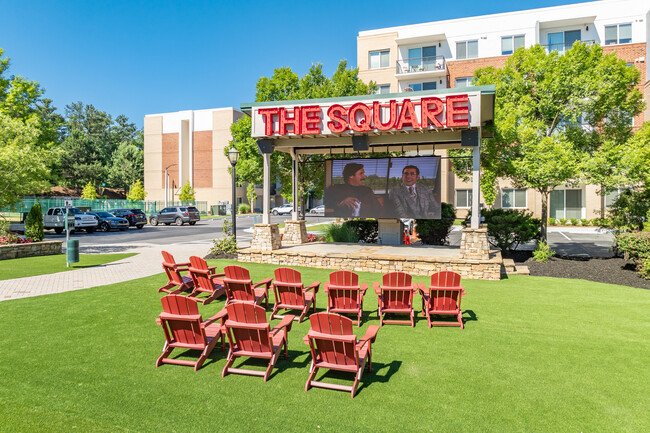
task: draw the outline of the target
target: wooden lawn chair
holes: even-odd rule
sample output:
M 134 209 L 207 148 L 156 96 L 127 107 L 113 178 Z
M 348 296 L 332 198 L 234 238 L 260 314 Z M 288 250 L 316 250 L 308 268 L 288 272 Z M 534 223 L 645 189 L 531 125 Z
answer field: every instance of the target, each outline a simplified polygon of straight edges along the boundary
M 204 259 L 196 256 L 191 256 L 190 259 L 189 273 L 194 285 L 194 290 L 188 296 L 205 305 L 207 305 L 218 297 L 225 293 L 224 283 L 222 277 L 225 273 L 215 274 L 216 267 L 209 267 Z M 200 293 L 207 293 L 210 295 L 206 298 L 197 298 Z
M 184 291 L 192 291 L 194 284 L 190 276 L 183 276 L 180 272 L 188 272 L 190 263 L 176 263 L 173 256 L 169 253 L 165 251 L 162 251 L 163 259 L 162 265 L 167 275 L 169 280 L 167 284 L 159 289 L 158 291 L 170 294 L 178 294 Z M 179 287 L 174 290 L 171 289 L 175 287 Z
M 344 313 L 357 315 L 357 326 L 360 326 L 363 310 L 363 298 L 368 288 L 368 284 L 358 284 L 358 274 L 348 271 L 337 271 L 330 274 L 330 281 L 324 284 L 324 291 L 328 298 L 327 312 Z
M 422 301 L 422 315 L 427 317 L 429 329 L 432 325 L 453 326 L 458 326 L 464 330 L 461 308 L 461 300 L 465 293 L 464 287 L 460 284 L 461 276 L 455 272 L 447 271 L 435 273 L 431 277 L 431 284 L 427 291 L 421 289 Z M 453 322 L 433 322 L 430 315 L 449 315 L 457 317 L 457 321 Z
M 224 324 L 230 347 L 226 364 L 222 372 L 222 378 L 230 373 L 263 376 L 266 383 L 284 346 L 284 358 L 288 359 L 287 334 L 291 329 L 293 315 L 286 315 L 281 322 L 272 329 L 266 319 L 266 313 L 263 307 L 249 302 L 240 302 L 234 301 L 226 306 L 228 318 Z M 251 370 L 231 367 L 237 357 L 248 357 L 268 359 L 269 363 L 266 371 Z
M 272 278 L 267 278 L 257 283 L 252 282 L 249 271 L 245 268 L 235 265 L 224 267 L 225 277 L 223 280 L 227 295 L 227 304 L 234 301 L 247 302 L 251 302 L 260 305 L 263 299 L 266 301 L 266 308 L 268 308 L 268 293 Z
M 305 391 L 309 390 L 311 386 L 336 390 L 349 391 L 353 399 L 365 367 L 371 372 L 372 360 L 371 345 L 375 339 L 380 326 L 370 325 L 362 339 L 358 341 L 353 332 L 352 319 L 332 313 L 317 313 L 310 316 L 311 327 L 307 335 L 304 339 L 305 343 L 309 344 L 312 358 L 309 377 L 306 383 Z M 315 376 L 320 368 L 324 368 L 334 370 L 353 373 L 355 376 L 353 385 L 351 386 L 314 381 Z
M 270 319 L 281 318 L 277 313 L 279 309 L 292 310 L 301 310 L 301 314 L 296 320 L 302 322 L 310 307 L 313 306 L 313 311 L 315 314 L 316 304 L 316 295 L 319 289 L 320 285 L 319 281 L 314 282 L 306 288 L 301 281 L 301 275 L 298 271 L 288 268 L 279 268 L 274 271 L 275 278 L 273 285 L 275 296 L 275 304 Z M 309 293 L 312 289 L 314 293 Z
M 378 297 L 378 313 L 381 327 L 384 323 L 391 324 L 410 324 L 414 327 L 414 321 L 413 298 L 418 289 L 418 285 L 412 283 L 412 279 L 411 275 L 403 272 L 392 272 L 384 275 L 382 284 L 374 282 L 373 287 Z M 409 314 L 410 320 L 386 320 L 383 318 L 385 313 L 392 313 Z
M 193 299 L 180 295 L 167 295 L 161 299 L 163 310 L 157 321 L 163 328 L 166 340 L 161 356 L 157 359 L 156 368 L 164 363 L 182 365 L 193 366 L 195 371 L 199 370 L 218 341 L 222 339 L 222 350 L 225 346 L 225 339 L 222 324 L 226 311 L 222 310 L 214 316 L 204 321 L 198 311 L 197 302 Z M 169 358 L 170 354 L 176 348 L 200 350 L 201 354 L 197 361 L 193 361 Z

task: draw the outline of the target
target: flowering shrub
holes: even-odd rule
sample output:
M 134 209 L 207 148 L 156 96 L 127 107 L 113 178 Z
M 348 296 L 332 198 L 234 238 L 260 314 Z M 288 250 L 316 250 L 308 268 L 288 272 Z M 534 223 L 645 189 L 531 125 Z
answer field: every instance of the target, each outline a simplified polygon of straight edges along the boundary
M 0 245 L 19 244 L 23 244 L 32 243 L 32 239 L 24 239 L 12 234 L 3 234 L 5 235 L 0 235 Z
M 308 238 L 308 242 L 324 242 L 326 241 L 325 236 L 320 235 L 316 235 L 309 233 L 307 234 Z

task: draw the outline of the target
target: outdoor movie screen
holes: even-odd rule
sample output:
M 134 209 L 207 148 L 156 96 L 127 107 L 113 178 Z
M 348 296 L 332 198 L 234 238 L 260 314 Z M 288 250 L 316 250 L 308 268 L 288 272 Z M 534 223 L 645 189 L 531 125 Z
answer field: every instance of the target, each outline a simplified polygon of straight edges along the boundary
M 441 219 L 440 180 L 440 156 L 424 156 L 422 157 L 393 157 L 374 159 L 329 160 L 326 162 L 324 199 L 326 216 L 339 217 L 388 218 Z

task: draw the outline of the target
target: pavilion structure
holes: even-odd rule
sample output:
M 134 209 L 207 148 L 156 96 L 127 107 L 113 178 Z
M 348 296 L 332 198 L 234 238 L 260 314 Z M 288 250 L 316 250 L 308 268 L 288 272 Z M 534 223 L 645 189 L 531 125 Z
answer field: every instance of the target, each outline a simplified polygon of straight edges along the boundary
M 444 270 L 455 270 L 465 278 L 500 279 L 501 254 L 490 250 L 486 228 L 480 226 L 480 155 L 481 141 L 485 136 L 485 127 L 493 122 L 495 90 L 494 85 L 463 88 L 321 99 L 249 103 L 241 105 L 241 110 L 252 117 L 252 132 L 264 161 L 262 223 L 255 225 L 251 247 L 239 251 L 239 261 L 377 272 L 400 270 L 422 275 Z M 460 247 L 307 243 L 305 221 L 298 218 L 298 172 L 301 159 L 308 154 L 345 154 L 397 152 L 408 155 L 434 155 L 437 150 L 472 148 L 472 215 L 470 227 L 463 229 Z M 276 151 L 289 153 L 293 161 L 293 211 L 291 220 L 285 222 L 285 232 L 281 240 L 277 224 L 270 223 L 271 154 Z M 397 220 L 379 220 L 380 227 L 398 227 Z

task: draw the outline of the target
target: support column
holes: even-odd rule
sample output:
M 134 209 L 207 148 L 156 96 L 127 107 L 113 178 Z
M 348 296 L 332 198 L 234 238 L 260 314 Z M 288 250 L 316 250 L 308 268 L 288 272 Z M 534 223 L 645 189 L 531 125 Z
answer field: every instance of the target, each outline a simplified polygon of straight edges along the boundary
M 270 161 L 271 153 L 263 153 L 263 213 L 262 224 L 270 224 L 270 175 L 271 171 L 270 166 Z
M 298 163 L 297 156 L 293 148 L 291 152 L 292 160 L 292 202 L 293 206 L 292 215 L 292 221 L 298 221 L 299 217 L 298 216 L 299 212 L 298 209 L 299 205 L 298 194 Z
M 472 173 L 472 204 L 471 227 L 473 229 L 478 229 L 480 222 L 480 154 L 481 134 L 481 130 L 479 127 L 478 136 L 478 144 L 473 148 L 472 157 L 473 164 Z

